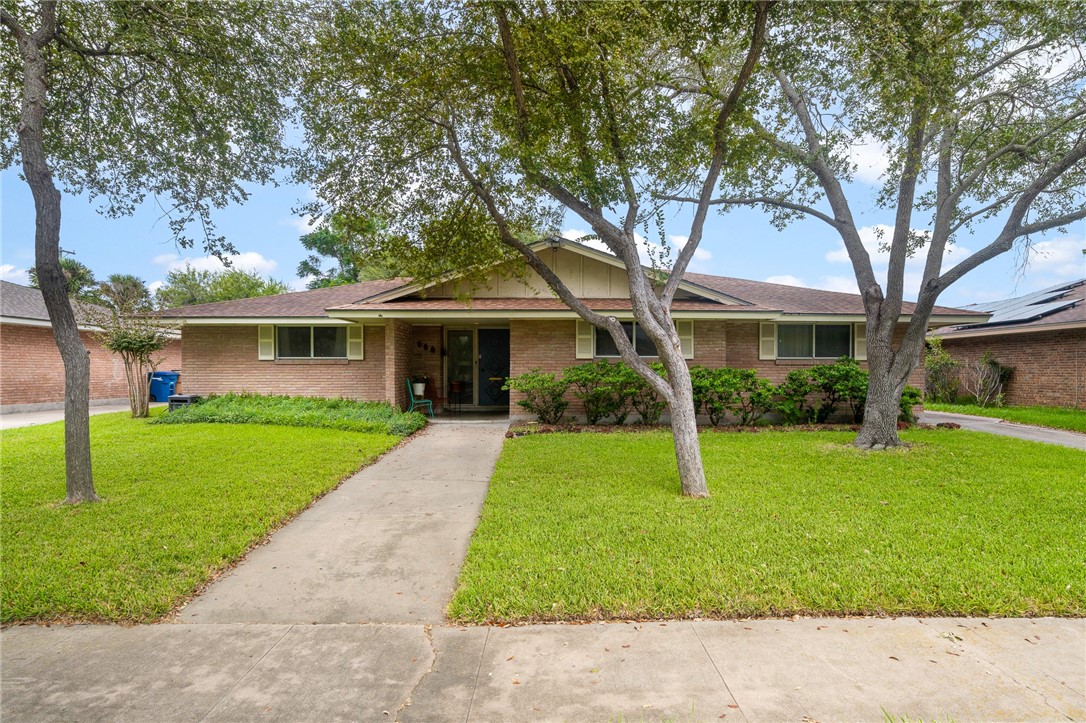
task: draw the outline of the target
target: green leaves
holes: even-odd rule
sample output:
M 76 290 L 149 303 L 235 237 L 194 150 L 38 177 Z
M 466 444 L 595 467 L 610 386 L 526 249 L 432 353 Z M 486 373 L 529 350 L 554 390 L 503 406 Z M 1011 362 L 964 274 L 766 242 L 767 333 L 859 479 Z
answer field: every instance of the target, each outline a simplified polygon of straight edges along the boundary
M 164 309 L 190 305 L 287 293 L 291 290 L 285 283 L 272 279 L 266 279 L 256 272 L 237 268 L 214 271 L 196 269 L 190 266 L 168 271 L 164 285 L 155 292 L 155 302 L 159 308 Z
M 291 113 L 287 100 L 295 86 L 300 8 L 278 1 L 211 3 L 164 0 L 155 2 L 58 3 L 57 34 L 45 48 L 49 95 L 44 125 L 45 152 L 54 173 L 69 191 L 101 199 L 101 210 L 108 215 L 124 215 L 149 196 L 157 198 L 179 243 L 185 247 L 199 241 L 209 252 L 229 252 L 232 246 L 214 230 L 212 210 L 247 198 L 246 184 L 272 183 L 287 154 L 283 128 Z M 11 82 L 0 87 L 0 165 L 7 167 L 21 162 L 15 131 L 22 100 L 22 61 L 12 34 L 5 27 L 0 45 L 0 67 Z M 41 3 L 9 3 L 12 20 L 32 33 L 41 23 Z M 194 234 L 188 228 L 193 222 L 200 227 Z

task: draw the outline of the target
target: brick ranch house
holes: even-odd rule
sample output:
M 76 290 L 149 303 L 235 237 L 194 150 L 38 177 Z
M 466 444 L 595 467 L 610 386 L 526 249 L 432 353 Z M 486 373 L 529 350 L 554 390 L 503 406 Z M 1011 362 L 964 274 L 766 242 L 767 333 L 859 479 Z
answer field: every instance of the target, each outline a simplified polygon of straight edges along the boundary
M 972 364 L 988 351 L 998 361 L 1014 370 L 1004 392 L 1007 404 L 1086 408 L 1086 279 L 1079 279 L 1019 297 L 973 305 L 965 309 L 991 314 L 988 320 L 937 329 L 929 335 L 941 337 L 945 349 L 962 364 Z
M 468 288 L 454 277 L 425 286 L 405 280 L 384 280 L 280 295 L 177 308 L 164 312 L 164 317 L 182 325 L 182 377 L 188 394 L 247 392 L 384 400 L 401 407 L 408 402 L 408 377 L 426 376 L 426 397 L 468 410 L 519 410 L 501 386 L 505 379 L 537 368 L 555 372 L 587 360 L 618 357 L 612 340 L 579 318 L 551 294 L 541 278 L 532 271 L 520 278 L 494 273 L 483 287 Z M 860 296 L 690 273 L 676 295 L 672 310 L 690 364 L 754 368 L 776 384 L 792 369 L 830 361 L 845 354 L 865 359 L 865 319 Z M 617 316 L 649 357 L 654 351 L 634 325 L 625 269 L 616 258 L 573 241 L 542 241 L 535 247 L 565 283 L 594 309 Z M 941 326 L 985 318 L 980 313 L 937 307 L 931 322 Z M 901 335 L 912 306 L 906 303 L 901 319 Z M 922 369 L 916 369 L 911 384 L 922 385 Z
M 251 392 L 383 400 L 402 407 L 408 400 L 407 377 L 427 376 L 426 397 L 469 410 L 520 410 L 501 387 L 505 379 L 535 369 L 555 372 L 587 360 L 618 357 L 611 337 L 581 320 L 550 293 L 540 277 L 532 271 L 520 278 L 494 273 L 485 285 L 472 290 L 453 277 L 424 287 L 406 280 L 385 280 L 264 297 L 177 308 L 163 313 L 182 327 L 182 373 L 187 393 Z M 723 277 L 687 273 L 671 310 L 691 364 L 753 368 L 776 384 L 792 369 L 831 361 L 844 354 L 865 360 L 865 319 L 860 296 Z M 564 282 L 592 308 L 618 317 L 649 357 L 655 352 L 633 323 L 626 271 L 615 257 L 569 240 L 539 242 L 535 248 Z M 963 323 L 984 318 L 980 313 L 936 307 L 933 324 Z M 899 333 L 908 321 L 911 304 L 905 304 Z M 922 385 L 922 369 L 916 369 L 911 384 Z
M 0 280 L 0 414 L 64 408 L 64 367 L 53 337 L 49 317 L 40 290 Z M 123 404 L 128 402 L 128 389 L 123 362 L 120 357 L 104 350 L 93 337 L 91 325 L 80 324 L 81 335 L 89 356 L 91 381 L 90 395 L 91 405 Z M 181 341 L 175 339 L 159 355 L 164 359 L 159 368 L 169 370 L 181 369 Z

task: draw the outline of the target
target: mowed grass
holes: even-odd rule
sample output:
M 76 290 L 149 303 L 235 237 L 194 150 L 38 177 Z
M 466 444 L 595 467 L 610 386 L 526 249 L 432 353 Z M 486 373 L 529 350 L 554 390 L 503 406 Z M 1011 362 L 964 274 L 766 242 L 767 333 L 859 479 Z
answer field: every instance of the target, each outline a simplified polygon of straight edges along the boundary
M 239 558 L 257 541 L 343 479 L 400 441 L 396 436 L 325 429 L 219 424 L 153 425 L 122 413 L 91 418 L 92 450 L 96 489 L 105 502 L 72 506 L 60 504 L 64 496 L 63 428 L 60 423 L 3 432 L 0 438 L 0 536 L 0 617 L 4 622 L 59 619 L 146 622 L 166 614 L 213 575 Z
M 463 623 L 575 619 L 779 616 L 793 614 L 1043 615 L 1082 616 L 1086 607 L 1086 452 L 966 431 L 931 430 L 903 433 L 912 449 L 864 453 L 847 445 L 855 435 L 845 432 L 704 433 L 700 438 L 712 497 L 703 501 L 681 498 L 670 434 L 664 433 L 534 435 L 507 440 L 449 610 L 450 617 Z
M 1086 410 L 1062 407 L 1023 406 L 1001 407 L 983 407 L 967 404 L 950 404 L 925 402 L 925 408 L 934 411 L 957 413 L 996 418 L 1022 424 L 1027 424 L 1086 433 Z

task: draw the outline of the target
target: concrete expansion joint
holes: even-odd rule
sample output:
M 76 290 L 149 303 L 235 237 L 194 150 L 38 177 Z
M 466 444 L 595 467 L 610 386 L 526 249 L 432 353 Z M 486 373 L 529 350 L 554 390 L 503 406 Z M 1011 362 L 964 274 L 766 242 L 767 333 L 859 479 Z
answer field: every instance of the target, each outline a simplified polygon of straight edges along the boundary
M 242 683 L 264 660 L 283 640 L 295 626 L 292 624 L 285 626 L 287 628 L 264 653 L 247 669 L 245 673 L 238 678 L 234 685 L 211 706 L 199 720 L 202 723 L 207 720 L 211 715 L 230 695 L 233 691 L 239 687 Z
M 412 698 L 415 692 L 433 671 L 436 663 L 437 652 L 435 648 L 431 624 L 423 625 L 423 632 L 429 645 L 430 653 L 430 660 L 429 664 L 409 691 L 404 700 L 395 712 L 394 720 L 398 722 L 405 709 L 409 707 L 412 703 Z

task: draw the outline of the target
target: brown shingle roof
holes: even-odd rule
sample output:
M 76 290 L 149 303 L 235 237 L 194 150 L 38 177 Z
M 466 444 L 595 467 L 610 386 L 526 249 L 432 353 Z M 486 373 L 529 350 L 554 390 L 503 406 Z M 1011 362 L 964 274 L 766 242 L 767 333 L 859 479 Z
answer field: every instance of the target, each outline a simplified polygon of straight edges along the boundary
M 691 273 L 687 273 L 684 279 L 728 295 L 748 301 L 760 307 L 774 309 L 790 314 L 837 314 L 860 315 L 865 314 L 861 295 L 851 294 L 734 278 Z M 936 315 L 947 314 L 958 316 L 984 313 L 979 311 L 936 306 L 932 313 Z M 902 314 L 911 314 L 916 305 L 911 302 L 903 302 Z
M 297 292 L 173 308 L 162 312 L 163 318 L 250 318 L 321 317 L 327 316 L 324 309 L 361 301 L 373 295 L 399 287 L 409 283 L 406 279 L 368 281 L 352 284 Z

